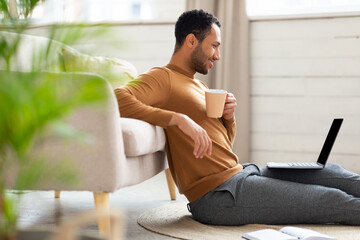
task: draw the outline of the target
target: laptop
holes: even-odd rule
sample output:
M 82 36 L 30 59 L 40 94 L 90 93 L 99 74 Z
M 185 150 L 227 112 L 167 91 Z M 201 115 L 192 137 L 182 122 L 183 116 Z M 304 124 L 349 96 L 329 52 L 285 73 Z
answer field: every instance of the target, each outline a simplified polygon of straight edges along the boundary
M 271 168 L 296 169 L 321 169 L 325 167 L 327 161 L 339 131 L 343 120 L 343 119 L 338 118 L 340 119 L 334 119 L 331 126 L 323 146 L 316 163 L 309 163 L 305 162 L 301 163 L 288 163 L 268 162 L 266 167 Z

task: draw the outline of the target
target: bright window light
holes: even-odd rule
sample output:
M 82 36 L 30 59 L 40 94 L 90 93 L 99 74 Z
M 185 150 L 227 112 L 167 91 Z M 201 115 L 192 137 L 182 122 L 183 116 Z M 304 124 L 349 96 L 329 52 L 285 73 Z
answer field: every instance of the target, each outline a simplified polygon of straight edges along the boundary
M 349 13 L 358 12 L 360 15 L 360 0 L 247 0 L 247 12 L 250 18 L 255 17 L 273 16 L 296 15 L 328 14 L 333 13 Z
M 48 0 L 39 3 L 32 13 L 32 18 L 36 23 L 86 22 L 94 23 L 101 22 L 124 22 L 135 21 L 139 22 L 146 21 L 157 21 L 161 22 L 168 21 L 176 21 L 177 17 L 185 10 L 185 0 Z

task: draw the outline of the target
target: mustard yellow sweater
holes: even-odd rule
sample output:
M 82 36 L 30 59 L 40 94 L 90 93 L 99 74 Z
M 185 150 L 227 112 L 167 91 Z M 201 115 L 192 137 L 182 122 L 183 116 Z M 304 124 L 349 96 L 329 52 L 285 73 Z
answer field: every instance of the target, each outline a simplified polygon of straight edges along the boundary
M 238 158 L 232 151 L 232 146 L 235 135 L 235 119 L 227 120 L 220 118 L 207 118 L 205 110 L 205 95 L 204 90 L 208 89 L 201 81 L 194 79 L 194 76 L 175 66 L 169 64 L 164 67 L 154 68 L 144 74 L 140 75 L 138 79 L 129 83 L 123 87 L 115 89 L 116 94 L 119 105 L 120 115 L 123 117 L 136 118 L 164 128 L 167 140 L 167 144 L 166 148 L 169 166 L 180 193 L 184 194 L 191 203 L 221 184 L 242 170 L 242 166 L 238 164 Z M 194 145 L 193 140 L 182 132 L 177 126 L 168 126 L 170 120 L 174 112 L 185 114 L 206 130 L 209 136 L 212 140 L 212 155 L 205 154 L 203 158 L 197 158 L 193 155 Z

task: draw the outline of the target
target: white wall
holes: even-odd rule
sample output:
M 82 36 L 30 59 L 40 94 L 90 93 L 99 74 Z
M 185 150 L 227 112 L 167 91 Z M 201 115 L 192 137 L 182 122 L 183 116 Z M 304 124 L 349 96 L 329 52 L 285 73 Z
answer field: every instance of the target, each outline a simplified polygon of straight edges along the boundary
M 84 52 L 90 51 L 96 55 L 121 58 L 133 63 L 140 73 L 144 72 L 153 67 L 158 66 L 162 66 L 168 63 L 172 54 L 175 45 L 174 28 L 174 23 L 166 24 L 126 25 L 120 25 L 111 27 L 108 32 L 107 37 L 103 37 L 95 41 L 89 40 L 82 44 L 76 45 L 74 47 Z
M 340 117 L 345 118 L 343 125 L 328 162 L 337 162 L 360 173 L 360 127 L 360 17 L 346 17 L 344 18 L 332 18 L 300 20 L 254 21 L 250 22 L 251 57 L 251 161 L 263 164 L 269 161 L 315 161 L 320 150 L 333 118 Z M 95 40 L 89 39 L 75 47 L 84 52 L 90 51 L 95 55 L 123 58 L 134 64 L 140 73 L 145 71 L 152 67 L 164 65 L 168 63 L 174 48 L 174 23 L 136 25 L 111 25 L 108 35 Z M 32 33 L 44 36 L 44 29 L 32 29 Z
M 342 18 L 334 18 L 291 20 L 255 21 L 250 23 L 251 35 L 251 161 L 263 164 L 269 161 L 315 161 L 323 143 L 333 118 L 338 117 L 343 117 L 344 121 L 331 155 L 328 161 L 340 163 L 346 167 L 360 172 L 360 29 L 360 17 L 346 17 Z
M 99 26 L 105 29 L 105 33 L 93 38 L 85 38 L 79 43 L 71 46 L 84 53 L 86 53 L 97 56 L 112 57 L 120 58 L 131 62 L 137 69 L 139 74 L 153 67 L 166 65 L 169 61 L 174 49 L 175 44 L 174 27 L 174 23 L 147 23 L 145 24 L 114 24 Z M 41 27 L 39 28 L 35 28 L 28 31 L 29 34 L 44 36 L 49 36 L 47 27 Z M 95 26 L 90 26 L 83 28 L 83 31 L 98 32 L 99 27 Z

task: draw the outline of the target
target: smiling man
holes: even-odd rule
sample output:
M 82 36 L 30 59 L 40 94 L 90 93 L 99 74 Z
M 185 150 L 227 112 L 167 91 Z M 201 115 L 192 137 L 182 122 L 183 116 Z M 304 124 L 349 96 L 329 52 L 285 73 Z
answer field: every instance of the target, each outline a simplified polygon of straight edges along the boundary
M 207 224 L 228 225 L 238 225 L 255 223 L 274 224 L 319 223 L 340 223 L 360 225 L 360 176 L 334 164 L 328 164 L 323 170 L 309 171 L 282 171 L 272 170 L 252 164 L 239 164 L 237 156 L 231 151 L 235 135 L 235 121 L 234 114 L 237 103 L 232 93 L 227 94 L 222 118 L 210 118 L 206 116 L 205 99 L 206 85 L 193 77 L 196 72 L 206 74 L 220 58 L 221 25 L 217 18 L 202 10 L 192 10 L 181 14 L 175 26 L 176 47 L 170 61 L 166 66 L 153 68 L 125 86 L 115 90 L 122 117 L 136 118 L 164 128 L 167 140 L 166 147 L 169 167 L 180 193 L 184 194 L 189 201 L 189 209 L 196 220 Z
M 138 79 L 121 88 L 115 90 L 119 105 L 121 116 L 139 119 L 164 128 L 167 139 L 167 156 L 171 172 L 180 192 L 184 194 L 191 203 L 221 184 L 242 170 L 242 166 L 238 164 L 238 157 L 231 151 L 235 133 L 235 124 L 234 113 L 236 105 L 236 100 L 232 94 L 228 93 L 222 118 L 210 118 L 206 117 L 205 96 L 205 91 L 207 87 L 204 83 L 194 78 L 196 71 L 206 75 L 220 57 L 219 47 L 221 43 L 220 22 L 212 15 L 202 10 L 194 10 L 183 13 L 179 18 L 175 27 L 176 47 L 168 65 L 154 68 L 144 74 L 140 75 Z
M 197 16 L 192 14 L 194 12 L 188 12 L 187 14 L 183 14 L 179 19 L 175 27 L 176 46 L 170 64 L 185 64 L 184 68 L 191 73 L 194 74 L 198 72 L 202 74 L 207 74 L 209 70 L 214 65 L 215 61 L 220 60 L 220 55 L 219 48 L 221 41 L 220 23 L 217 19 L 210 17 L 203 22 L 197 20 Z M 195 21 L 199 24 L 197 26 L 191 23 Z M 185 42 L 186 46 L 182 46 Z

